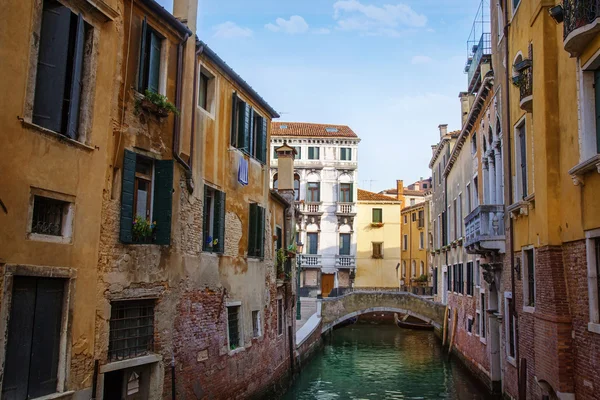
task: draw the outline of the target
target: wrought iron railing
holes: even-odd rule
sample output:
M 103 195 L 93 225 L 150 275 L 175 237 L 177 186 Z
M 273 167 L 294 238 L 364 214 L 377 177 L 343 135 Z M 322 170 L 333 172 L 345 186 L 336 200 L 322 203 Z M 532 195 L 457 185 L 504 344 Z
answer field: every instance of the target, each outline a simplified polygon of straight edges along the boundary
M 465 246 L 469 246 L 478 242 L 494 237 L 494 238 L 503 237 L 504 233 L 504 205 L 485 205 L 480 205 L 468 215 L 465 218 L 465 227 L 466 233 L 465 242 Z
M 345 255 L 336 255 L 336 267 L 341 268 L 355 268 L 356 266 L 356 261 L 355 256 Z
M 563 24 L 564 34 L 565 39 L 570 33 L 579 28 L 593 22 L 596 18 L 600 17 L 600 0 L 564 0 L 563 4 L 564 20 Z
M 520 72 L 520 75 L 518 79 L 518 83 L 520 94 L 520 99 L 521 101 L 534 93 L 532 92 L 533 88 L 533 69 L 531 65 Z

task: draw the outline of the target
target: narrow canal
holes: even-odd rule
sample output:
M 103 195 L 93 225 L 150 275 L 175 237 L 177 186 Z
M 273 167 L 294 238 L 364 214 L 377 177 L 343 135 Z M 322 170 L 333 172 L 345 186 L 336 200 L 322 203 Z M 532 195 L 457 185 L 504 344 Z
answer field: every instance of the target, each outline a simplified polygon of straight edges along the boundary
M 355 324 L 335 331 L 321 353 L 315 355 L 282 399 L 461 399 L 488 399 L 493 398 L 483 390 L 467 370 L 455 361 L 448 361 L 446 353 L 432 332 L 405 330 L 389 325 Z

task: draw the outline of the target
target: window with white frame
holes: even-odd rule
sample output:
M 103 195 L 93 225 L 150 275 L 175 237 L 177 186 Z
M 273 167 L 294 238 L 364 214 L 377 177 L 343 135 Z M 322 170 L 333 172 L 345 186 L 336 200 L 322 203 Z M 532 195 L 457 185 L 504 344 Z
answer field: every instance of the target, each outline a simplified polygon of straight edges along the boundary
M 476 287 L 480 287 L 481 282 L 480 281 L 480 260 L 476 260 L 475 263 L 475 273 L 474 271 L 475 283 Z
M 589 310 L 590 320 L 588 326 L 588 330 L 600 334 L 600 228 L 586 232 L 586 245 L 587 265 L 588 283 L 589 305 Z
M 472 334 L 473 330 L 474 321 L 473 317 L 469 316 L 467 319 L 467 332 L 470 336 Z
M 514 189 L 515 199 L 520 200 L 528 196 L 528 180 L 527 151 L 526 119 L 524 117 L 517 125 L 515 128 L 515 161 L 516 165 L 515 172 L 516 176 Z
M 514 362 L 515 360 L 516 349 L 515 334 L 515 320 L 513 312 L 512 305 L 513 300 L 511 292 L 505 292 L 505 311 L 504 309 L 505 317 L 505 325 L 506 333 L 505 331 L 506 349 L 508 358 Z
M 403 242 L 402 247 L 403 245 L 402 249 L 406 251 L 408 247 L 408 237 L 407 235 L 403 235 Z
M 252 316 L 253 336 L 255 338 L 260 337 L 262 333 L 261 334 L 261 330 L 260 311 L 256 310 L 252 311 Z
M 424 249 L 424 232 L 420 232 L 419 243 L 419 247 L 420 249 Z
M 466 210 L 467 214 L 471 212 L 472 210 L 471 191 L 471 187 L 470 183 L 467 183 L 466 188 Z
M 589 61 L 581 67 L 579 76 L 580 88 L 579 94 L 580 124 L 579 134 L 580 136 L 580 162 L 584 162 L 600 153 L 600 121 L 600 54 L 593 59 Z
M 411 275 L 412 277 L 416 277 L 416 261 L 414 260 L 412 260 L 411 265 Z
M 462 194 L 461 192 L 458 196 L 457 203 L 458 210 L 457 211 L 458 219 L 457 223 L 458 227 L 458 232 L 456 236 L 459 237 L 463 237 L 463 229 L 464 223 L 463 224 L 462 202 Z
M 29 239 L 36 240 L 51 241 L 61 243 L 69 243 L 72 237 L 74 213 L 74 197 L 39 189 L 31 188 L 30 220 L 27 231 Z
M 228 325 L 227 323 L 228 341 L 230 350 L 234 350 L 242 345 L 241 332 L 242 327 L 241 320 L 241 303 L 227 305 Z
M 536 282 L 535 279 L 535 266 L 534 247 L 523 248 L 521 260 L 523 277 L 523 303 L 525 307 L 535 307 Z
M 422 261 L 420 261 L 420 272 L 419 276 L 424 276 L 425 274 L 425 269 L 424 262 Z
M 202 66 L 200 69 L 198 80 L 199 80 L 198 87 L 198 106 L 205 110 L 211 114 L 214 114 L 215 110 L 214 105 L 215 107 L 216 80 L 215 75 Z
M 486 323 L 487 319 L 486 314 L 486 296 L 484 292 L 480 293 L 480 306 L 481 308 L 479 324 L 479 334 L 481 338 L 485 338 L 486 336 Z

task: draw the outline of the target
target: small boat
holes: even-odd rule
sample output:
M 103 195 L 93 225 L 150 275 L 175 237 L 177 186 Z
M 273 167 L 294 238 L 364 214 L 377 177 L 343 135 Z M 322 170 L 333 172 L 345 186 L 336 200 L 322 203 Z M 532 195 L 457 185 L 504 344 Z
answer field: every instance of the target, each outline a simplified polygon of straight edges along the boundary
M 428 323 L 419 321 L 413 321 L 417 319 L 415 318 L 408 322 L 409 314 L 405 315 L 402 319 L 398 318 L 398 314 L 394 313 L 394 320 L 398 327 L 406 329 L 421 330 L 433 330 L 434 326 Z

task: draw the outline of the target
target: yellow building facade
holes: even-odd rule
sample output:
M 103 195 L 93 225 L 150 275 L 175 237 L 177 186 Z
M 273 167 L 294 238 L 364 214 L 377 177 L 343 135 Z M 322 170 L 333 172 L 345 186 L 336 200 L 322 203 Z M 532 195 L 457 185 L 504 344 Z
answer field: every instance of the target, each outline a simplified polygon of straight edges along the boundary
M 428 248 L 429 212 L 429 200 L 415 205 L 403 208 L 401 212 L 401 267 L 400 280 L 401 286 L 406 287 L 408 291 L 413 287 L 431 287 L 431 281 Z
M 399 278 L 399 268 L 401 256 L 400 246 L 401 228 L 400 222 L 401 208 L 401 201 L 395 200 L 387 196 L 359 189 L 358 190 L 357 216 L 354 229 L 357 233 L 357 266 L 355 282 L 354 286 L 358 288 L 372 287 L 383 288 L 389 287 L 398 288 L 400 283 Z

